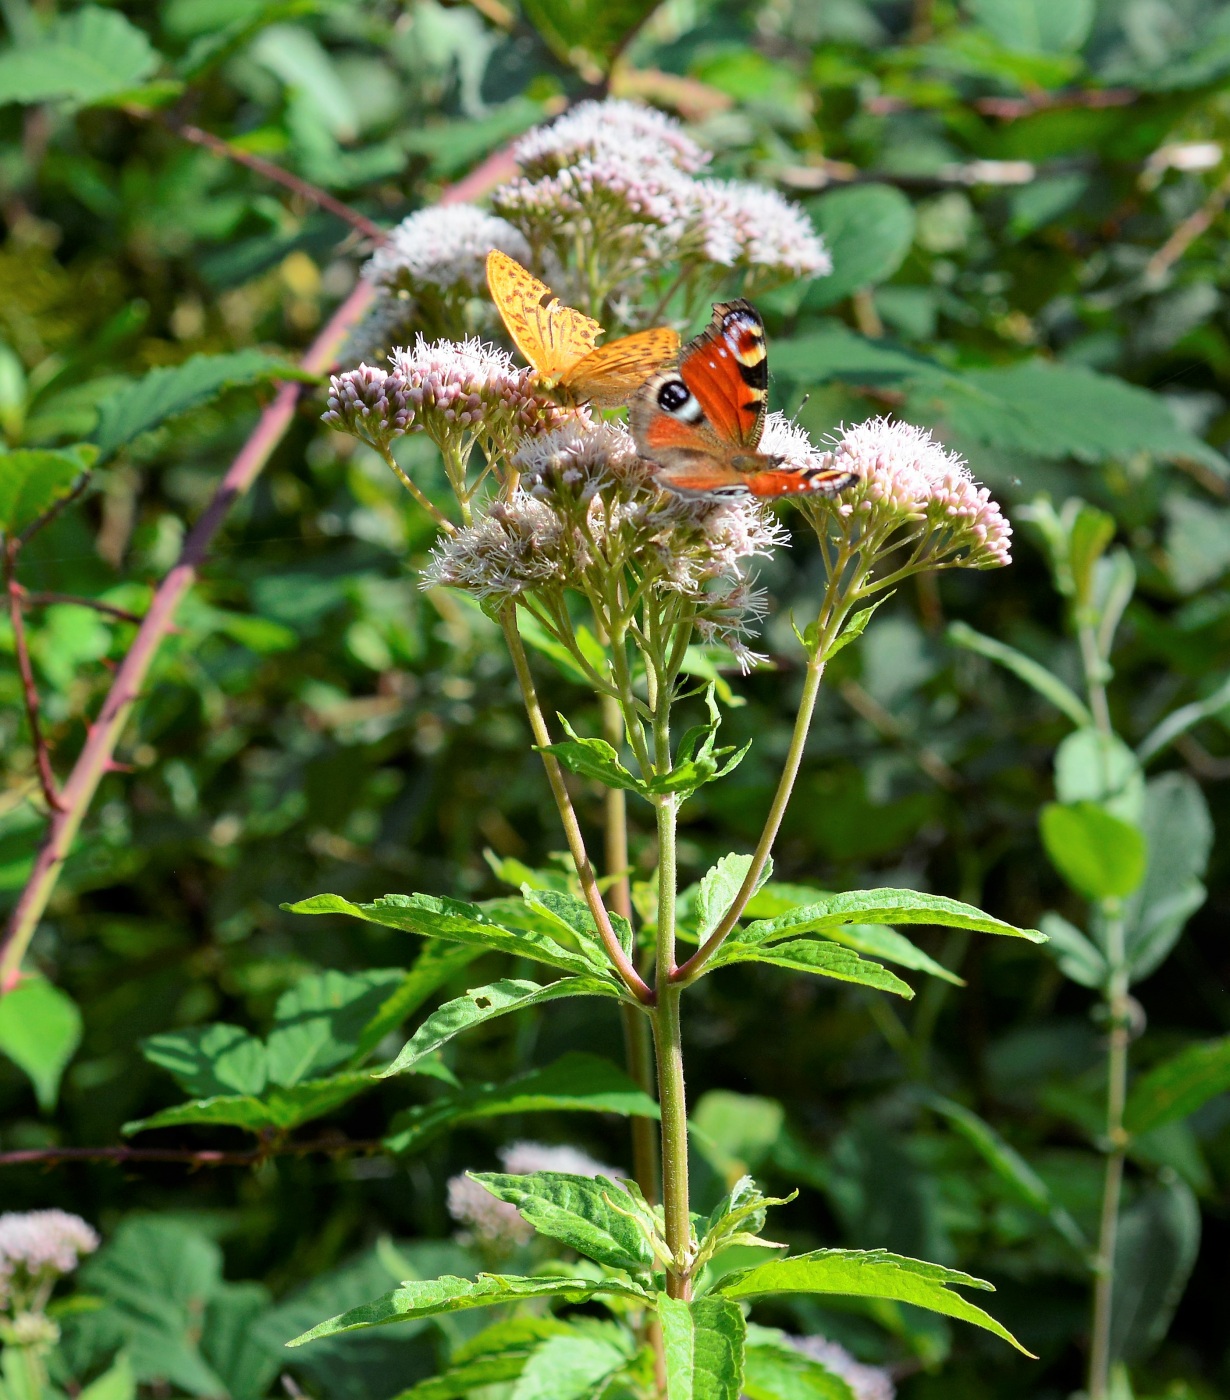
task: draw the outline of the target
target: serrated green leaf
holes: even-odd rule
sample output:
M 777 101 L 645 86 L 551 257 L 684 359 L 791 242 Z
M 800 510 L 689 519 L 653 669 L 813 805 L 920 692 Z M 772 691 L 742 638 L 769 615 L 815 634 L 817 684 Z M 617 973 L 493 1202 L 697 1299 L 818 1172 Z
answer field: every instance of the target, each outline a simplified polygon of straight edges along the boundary
M 1014 674 L 1079 726 L 1094 728 L 1093 716 L 1084 703 L 1066 684 L 1039 663 L 1013 648 L 995 639 L 983 635 L 961 622 L 954 622 L 948 627 L 946 635 L 950 642 L 994 661 Z
M 483 1273 L 473 1280 L 446 1275 L 438 1279 L 406 1282 L 380 1298 L 325 1321 L 287 1343 L 287 1347 L 297 1347 L 319 1338 L 385 1325 L 407 1319 L 419 1318 L 536 1298 L 559 1298 L 570 1305 L 585 1302 L 597 1296 L 609 1295 L 644 1300 L 645 1292 L 628 1282 L 612 1278 L 593 1280 L 550 1276 L 531 1278 Z
M 624 1188 L 603 1175 L 593 1178 L 567 1173 L 542 1171 L 524 1174 L 469 1173 L 497 1198 L 510 1204 L 541 1233 L 604 1265 L 633 1272 L 652 1270 L 656 1259 L 644 1233 L 627 1214 L 613 1208 L 612 1202 L 626 1212 L 635 1210 L 637 1205 Z
M 712 1296 L 688 1302 L 672 1299 L 663 1293 L 658 1296 L 657 1310 L 661 1326 L 666 1367 L 668 1400 L 739 1400 L 743 1370 L 743 1356 L 746 1328 L 742 1312 L 734 1303 Z
M 527 909 L 542 917 L 553 931 L 558 929 L 557 942 L 575 942 L 581 953 L 589 959 L 591 973 L 598 973 L 610 978 L 613 986 L 617 985 L 609 969 L 609 961 L 594 919 L 586 902 L 567 892 L 548 889 L 526 889 L 522 896 Z M 620 915 L 608 911 L 608 918 L 624 951 L 630 953 L 633 945 L 633 936 L 630 924 Z
M 433 1053 L 457 1035 L 473 1027 L 509 1013 L 569 996 L 600 996 L 618 998 L 618 989 L 610 983 L 593 978 L 574 977 L 544 986 L 522 979 L 504 979 L 470 991 L 444 1004 L 423 1023 L 393 1061 L 377 1077 L 384 1078 L 411 1071 L 424 1057 Z
M 751 961 L 771 964 L 793 971 L 804 972 L 889 992 L 911 999 L 914 995 L 913 989 L 878 963 L 862 958 L 851 949 L 836 943 L 803 939 L 746 945 L 732 937 L 721 948 L 711 964 L 713 968 Z
M 505 1083 L 473 1086 L 395 1116 L 385 1145 L 396 1154 L 411 1151 L 459 1123 L 484 1118 L 540 1111 L 587 1111 L 616 1113 L 625 1116 L 659 1117 L 658 1105 L 609 1060 L 583 1053 L 570 1053 L 542 1069 L 532 1070 Z
M 307 1079 L 315 1079 L 353 1057 L 366 1028 L 406 974 L 400 969 L 372 969 L 351 975 L 331 969 L 303 979 L 279 998 L 275 1011 L 275 1025 L 267 1040 L 268 1079 L 274 1084 L 289 1088 Z
M 25 1073 L 33 1085 L 40 1108 L 47 1112 L 55 1107 L 62 1075 L 81 1041 L 82 1017 L 77 1005 L 67 994 L 44 979 L 33 977 L 24 980 L 0 998 L 0 1051 Z
M 531 1355 L 511 1393 L 510 1400 L 590 1400 L 601 1393 L 605 1382 L 628 1361 L 628 1352 L 611 1340 L 581 1335 L 550 1338 Z
M 313 915 L 339 913 L 388 927 L 463 944 L 490 948 L 519 957 L 525 957 L 574 973 L 594 975 L 596 968 L 593 958 L 566 948 L 537 929 L 509 929 L 492 920 L 478 905 L 424 895 L 389 895 L 368 904 L 355 904 L 338 895 L 325 894 L 282 906 L 288 912 Z
M 959 901 L 916 891 L 885 888 L 853 891 L 829 896 L 787 911 L 770 919 L 759 920 L 736 932 L 731 940 L 745 946 L 754 946 L 805 933 L 827 933 L 844 925 L 869 922 L 892 925 L 915 924 L 954 928 L 1025 938 L 1032 942 L 1044 942 L 1044 935 L 1034 930 L 1020 929 Z
M 57 450 L 19 450 L 0 453 L 0 534 L 18 535 L 70 493 L 90 467 L 97 454 L 91 445 L 84 444 L 76 448 Z
M 858 923 L 827 929 L 826 936 L 831 940 L 852 949 L 856 952 L 887 961 L 912 970 L 921 971 L 957 986 L 965 986 L 964 980 L 910 942 L 904 935 L 884 925 Z
M 375 1081 L 369 1073 L 352 1071 L 317 1080 L 301 1082 L 290 1088 L 273 1087 L 262 1097 L 247 1095 L 227 1095 L 210 1097 L 171 1107 L 149 1117 L 124 1124 L 121 1130 L 126 1136 L 156 1128 L 194 1124 L 235 1126 L 257 1133 L 267 1130 L 288 1131 L 303 1123 L 327 1114 L 373 1086 Z
M 579 737 L 562 714 L 557 716 L 568 739 L 545 746 L 535 746 L 536 751 L 553 755 L 562 765 L 575 775 L 597 781 L 608 787 L 635 792 L 644 796 L 647 788 L 621 762 L 613 746 L 605 740 Z
M 699 883 L 692 902 L 695 915 L 697 936 L 702 942 L 715 930 L 729 909 L 750 868 L 752 860 L 750 855 L 731 853 L 722 858 L 706 872 Z M 760 880 L 761 885 L 772 875 L 771 866 L 767 863 Z
M 395 1030 L 434 993 L 482 953 L 482 946 L 429 943 L 422 950 L 411 969 L 405 973 L 401 982 L 393 987 L 359 1034 L 351 1063 L 355 1066 L 365 1058 L 387 1034 Z
M 1147 856 L 1145 840 L 1139 829 L 1115 816 L 1096 803 L 1082 802 L 1069 805 L 1050 802 L 1040 813 L 1040 831 L 1049 857 L 1057 870 L 1074 890 L 1093 900 L 1128 896 L 1139 887 L 1145 875 Z
M 85 105 L 137 87 L 157 68 L 160 58 L 142 31 L 116 11 L 88 5 L 59 17 L 45 37 L 0 54 L 0 103 L 34 103 L 63 100 Z
M 1187 1117 L 1216 1095 L 1230 1091 L 1230 1036 L 1217 1040 L 1191 1045 L 1149 1071 L 1132 1086 L 1125 1112 L 1125 1125 L 1132 1134 L 1142 1134 Z
M 1027 1356 L 1032 1355 L 991 1316 L 950 1290 L 954 1285 L 994 1291 L 991 1284 L 964 1273 L 883 1251 L 819 1250 L 808 1254 L 767 1262 L 725 1277 L 718 1284 L 714 1292 L 734 1300 L 751 1300 L 772 1295 L 798 1293 L 886 1299 L 910 1304 L 977 1325 L 1005 1340 Z
M 155 368 L 139 380 L 119 390 L 101 403 L 95 438 L 102 461 L 145 432 L 212 399 L 224 389 L 279 379 L 304 379 L 302 371 L 284 360 L 252 348 L 221 355 L 196 355 L 179 366 Z
M 264 1089 L 268 1078 L 265 1045 L 240 1027 L 221 1023 L 155 1035 L 142 1042 L 142 1052 L 147 1060 L 170 1073 L 184 1092 L 198 1099 L 236 1094 L 258 1097 Z

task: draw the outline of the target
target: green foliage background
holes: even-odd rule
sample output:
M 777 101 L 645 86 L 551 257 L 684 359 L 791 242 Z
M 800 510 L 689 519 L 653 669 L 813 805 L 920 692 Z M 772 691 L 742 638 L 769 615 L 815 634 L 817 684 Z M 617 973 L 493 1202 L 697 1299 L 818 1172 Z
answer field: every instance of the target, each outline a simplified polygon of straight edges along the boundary
M 674 0 L 655 11 L 549 0 L 462 6 L 191 0 L 66 12 L 49 40 L 41 13 L 8 0 L 9 49 L 0 59 L 0 179 L 7 233 L 0 251 L 0 426 L 12 451 L 91 441 L 103 449 L 93 489 L 22 554 L 21 583 L 46 599 L 31 619 L 31 643 L 57 768 L 67 768 L 133 628 L 57 595 L 86 595 L 138 614 L 269 393 L 267 384 L 351 287 L 364 249 L 339 219 L 174 132 L 184 121 L 209 129 L 391 226 L 493 150 L 614 70 L 613 89 L 679 105 L 715 153 L 715 171 L 776 183 L 806 204 L 834 253 L 833 277 L 765 295 L 775 407 L 795 408 L 814 435 L 885 410 L 935 426 L 1010 507 L 1081 495 L 1111 515 L 1140 577 L 1116 657 L 1110 697 L 1118 731 L 1135 743 L 1174 705 L 1212 695 L 1230 672 L 1230 554 L 1226 179 L 1230 34 L 1225 8 L 1205 0 L 971 0 L 971 4 Z M 360 901 L 397 889 L 486 898 L 502 889 L 482 851 L 542 866 L 560 839 L 498 635 L 477 611 L 414 586 L 433 532 L 374 455 L 317 425 L 322 396 L 310 389 L 293 430 L 230 523 L 168 642 L 38 935 L 33 961 L 82 1008 L 84 1035 L 56 1097 L 0 1058 L 0 1150 L 119 1142 L 121 1126 L 180 1101 L 170 1077 L 140 1054 L 142 1038 L 218 1020 L 267 1035 L 278 999 L 313 971 L 406 967 L 409 939 L 385 927 L 282 914 L 278 904 L 323 889 Z M 783 1305 L 766 1320 L 839 1338 L 865 1358 L 898 1363 L 906 1399 L 1064 1395 L 1078 1387 L 1088 1291 L 1073 1249 L 932 1104 L 934 1093 L 971 1105 L 1026 1157 L 1065 1214 L 1093 1234 L 1101 1163 L 1089 1140 L 1101 1057 L 1088 994 L 1032 945 L 920 933 L 919 942 L 967 983 L 922 982 L 910 1008 L 746 966 L 705 981 L 689 1021 L 689 1093 L 712 1147 L 697 1158 L 698 1205 L 706 1209 L 741 1167 L 802 1197 L 773 1224 L 796 1246 L 888 1247 L 993 1279 L 996 1316 L 1042 1358 L 1030 1364 L 992 1340 L 910 1311 Z M 193 1395 L 264 1396 L 284 1369 L 315 1394 L 383 1400 L 430 1370 L 441 1336 L 423 1326 L 279 1354 L 282 1340 L 407 1278 L 475 1267 L 451 1240 L 443 1189 L 451 1172 L 490 1169 L 510 1135 L 581 1142 L 606 1162 L 629 1162 L 623 1119 L 529 1113 L 464 1125 L 405 1160 L 314 1154 L 189 1173 L 183 1165 L 0 1167 L 0 1207 L 75 1209 L 116 1241 L 83 1275 L 85 1289 L 114 1299 L 131 1260 L 165 1260 L 166 1288 L 146 1277 L 70 1337 L 82 1376 L 126 1336 L 138 1374 Z M 908 885 L 956 896 L 1023 927 L 1081 907 L 1043 857 L 1037 812 L 1053 798 L 1052 753 L 1070 726 L 1021 682 L 948 639 L 950 619 L 1011 644 L 1075 683 L 1080 667 L 1037 533 L 1024 525 L 1010 571 L 922 580 L 896 597 L 835 664 L 777 857 L 777 877 L 832 888 Z M 1223 1315 L 1230 1097 L 1150 1136 L 1131 1185 L 1187 1183 L 1203 1216 L 1198 1259 L 1171 1325 L 1147 1287 L 1168 1265 L 1141 1252 L 1138 1394 L 1214 1397 L 1230 1386 Z M 737 774 L 688 805 L 683 856 L 693 875 L 756 838 L 794 706 L 789 611 L 817 576 L 803 537 L 765 572 L 777 603 L 768 636 L 779 663 L 744 682 L 725 742 L 757 741 Z M 1165 964 L 1135 991 L 1148 1016 L 1132 1058 L 1141 1069 L 1229 1030 L 1226 844 L 1214 841 L 1208 899 Z M 499 1022 L 451 1049 L 447 1064 L 468 1085 L 552 1064 L 567 1052 L 608 1053 L 619 1032 L 615 1009 L 565 1003 Z M 10 629 L 0 631 L 0 890 L 14 898 L 41 830 Z M 1228 709 L 1154 760 L 1201 781 L 1219 834 L 1227 829 Z M 329 1114 L 326 1129 L 363 1141 L 439 1086 L 402 1077 Z M 198 355 L 234 355 L 167 422 L 151 411 L 162 370 Z M 247 1147 L 232 1129 L 175 1128 L 149 1143 Z M 652 831 L 637 829 L 633 851 L 642 875 L 652 861 Z M 431 484 L 431 452 L 408 442 L 411 470 Z M 453 969 L 437 1001 L 473 984 L 473 969 Z M 574 717 L 581 701 L 558 676 L 548 683 Z M 1157 1239 L 1196 1241 L 1186 1217 Z M 490 979 L 527 969 L 488 955 Z M 62 50 L 96 59 L 78 74 Z

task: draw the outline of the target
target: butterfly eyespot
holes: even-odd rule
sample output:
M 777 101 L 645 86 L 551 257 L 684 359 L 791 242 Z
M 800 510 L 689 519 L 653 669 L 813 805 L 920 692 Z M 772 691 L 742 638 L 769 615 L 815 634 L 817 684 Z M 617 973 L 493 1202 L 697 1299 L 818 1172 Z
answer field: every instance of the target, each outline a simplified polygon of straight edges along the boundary
M 659 407 L 667 413 L 676 413 L 686 405 L 691 397 L 689 390 L 680 380 L 672 379 L 663 384 L 658 391 L 657 400 Z

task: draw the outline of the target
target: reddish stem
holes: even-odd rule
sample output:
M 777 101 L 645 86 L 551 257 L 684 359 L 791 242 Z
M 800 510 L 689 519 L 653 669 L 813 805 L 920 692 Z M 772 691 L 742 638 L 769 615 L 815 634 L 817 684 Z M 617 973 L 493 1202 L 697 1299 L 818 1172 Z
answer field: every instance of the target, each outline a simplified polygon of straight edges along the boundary
M 11 915 L 0 950 L 0 996 L 16 986 L 23 957 L 55 887 L 61 869 L 100 782 L 113 760 L 115 749 L 161 643 L 173 626 L 178 606 L 194 583 L 214 539 L 232 506 L 247 492 L 290 426 L 303 387 L 296 383 L 281 386 L 218 486 L 211 501 L 187 537 L 176 566 L 161 581 L 63 789 L 28 880 Z M 347 334 L 367 310 L 374 294 L 369 284 L 361 281 L 305 353 L 300 367 L 319 376 L 329 369 Z M 440 205 L 460 203 L 477 196 L 509 177 L 516 167 L 509 147 L 494 153 L 466 177 L 443 193 Z
M 75 1161 L 107 1161 L 119 1164 L 131 1162 L 156 1162 L 183 1163 L 193 1167 L 245 1166 L 256 1165 L 274 1156 L 304 1156 L 314 1154 L 373 1153 L 385 1150 L 380 1140 L 350 1140 L 328 1137 L 304 1143 L 266 1144 L 247 1151 L 233 1151 L 130 1147 L 126 1145 L 29 1149 L 0 1152 L 0 1166 L 54 1165 Z
M 15 572 L 19 543 L 11 538 L 6 545 L 4 569 L 17 664 L 22 685 L 24 705 L 31 736 L 39 779 L 44 798 L 52 812 L 61 811 L 62 802 L 40 720 L 40 702 L 30 657 L 23 615 L 23 589 L 16 579 Z

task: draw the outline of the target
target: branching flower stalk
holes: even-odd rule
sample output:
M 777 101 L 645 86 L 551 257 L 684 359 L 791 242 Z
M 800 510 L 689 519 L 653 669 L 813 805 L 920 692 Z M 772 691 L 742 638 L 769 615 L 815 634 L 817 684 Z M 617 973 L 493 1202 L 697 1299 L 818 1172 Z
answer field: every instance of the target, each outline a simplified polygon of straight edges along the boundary
M 652 1201 L 660 1164 L 665 1288 L 670 1299 L 690 1299 L 700 1251 L 690 1218 L 682 1010 L 684 991 L 707 971 L 762 881 L 802 763 L 826 665 L 835 653 L 859 635 L 886 592 L 915 572 L 956 567 L 992 568 L 1009 562 L 1010 526 L 962 462 L 917 428 L 875 419 L 816 446 L 795 422 L 770 414 L 761 447 L 800 467 L 837 468 L 854 483 L 836 499 L 804 499 L 798 513 L 817 536 L 826 580 L 814 614 L 798 635 L 806 660 L 790 750 L 742 886 L 695 954 L 679 963 L 677 826 L 681 806 L 698 788 L 727 774 L 746 753 L 717 745 L 721 708 L 704 678 L 720 648 L 745 673 L 761 661 L 751 646 L 769 601 L 754 582 L 753 564 L 789 541 L 781 518 L 754 498 L 696 499 L 664 491 L 622 424 L 557 400 L 504 352 L 474 339 L 427 341 L 421 335 L 411 349 L 393 349 L 387 371 L 366 365 L 333 378 L 326 421 L 372 445 L 442 528 L 421 585 L 468 592 L 501 627 L 584 899 L 605 956 L 623 988 L 630 1067 L 640 1083 L 650 1078 L 645 1031 L 651 1030 L 661 1117 L 660 1162 L 652 1164 L 653 1129 L 642 1129 L 636 1141 L 637 1178 Z M 544 133 L 530 133 L 517 152 L 522 173 L 495 201 L 504 226 L 458 210 L 459 251 L 450 263 L 439 219 L 416 240 L 412 219 L 381 253 L 380 279 L 420 303 L 433 276 L 446 291 L 473 276 L 480 225 L 506 249 L 521 238 L 541 267 L 606 324 L 643 325 L 681 295 L 710 294 L 718 271 L 740 266 L 752 282 L 825 271 L 826 254 L 798 211 L 767 191 L 697 178 L 704 156 L 673 123 L 618 102 L 592 112 L 584 105 Z M 651 960 L 639 967 L 628 882 L 628 793 L 652 807 L 658 852 Z M 531 672 L 527 640 L 588 687 L 602 712 L 602 738 L 581 736 L 561 715 L 562 738 L 553 737 Z M 607 907 L 567 785 L 565 770 L 605 787 L 605 862 L 613 911 Z M 456 513 L 431 500 L 396 461 L 395 440 L 423 431 L 439 448 Z M 704 693 L 708 720 L 677 735 L 674 709 Z M 394 245 L 401 249 L 401 271 L 389 259 Z

